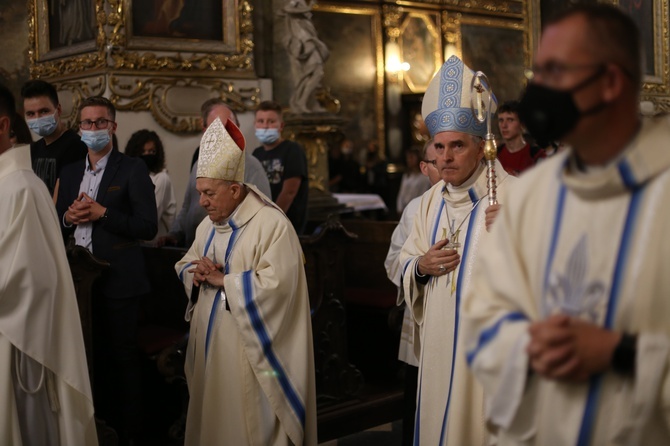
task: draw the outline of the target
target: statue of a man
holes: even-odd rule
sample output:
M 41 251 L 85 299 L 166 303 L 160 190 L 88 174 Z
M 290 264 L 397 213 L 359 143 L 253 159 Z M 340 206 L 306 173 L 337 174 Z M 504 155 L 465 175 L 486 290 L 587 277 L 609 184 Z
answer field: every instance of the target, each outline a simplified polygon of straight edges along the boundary
M 293 113 L 303 113 L 324 112 L 325 110 L 318 102 L 315 97 L 316 89 L 320 87 L 324 72 L 323 66 L 329 55 L 329 51 L 326 45 L 318 38 L 316 30 L 311 20 L 311 6 L 305 3 L 305 0 L 289 0 L 283 9 L 285 14 L 287 35 L 285 43 L 290 58 L 294 81 L 294 92 L 290 100 L 290 108 Z

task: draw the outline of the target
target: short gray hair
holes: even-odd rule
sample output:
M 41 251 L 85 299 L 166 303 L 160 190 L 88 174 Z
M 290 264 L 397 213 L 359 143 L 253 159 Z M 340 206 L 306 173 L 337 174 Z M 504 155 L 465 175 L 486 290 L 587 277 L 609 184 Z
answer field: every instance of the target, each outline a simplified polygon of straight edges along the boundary
M 426 158 L 427 151 L 435 142 L 433 138 L 430 138 L 423 146 L 420 153 L 421 157 L 421 160 L 425 160 Z
M 483 140 L 484 139 L 480 136 L 471 134 L 470 136 L 471 138 L 472 143 L 476 146 L 479 146 Z

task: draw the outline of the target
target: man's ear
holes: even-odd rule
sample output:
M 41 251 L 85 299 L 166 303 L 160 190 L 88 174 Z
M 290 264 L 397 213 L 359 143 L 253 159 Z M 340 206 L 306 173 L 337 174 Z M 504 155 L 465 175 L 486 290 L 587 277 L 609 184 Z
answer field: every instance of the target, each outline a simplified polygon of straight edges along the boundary
M 11 122 L 9 117 L 7 116 L 0 116 L 0 135 L 10 134 L 11 132 Z
M 420 169 L 420 170 L 423 175 L 428 177 L 428 169 L 429 163 L 423 162 L 425 161 L 420 161 L 419 165 Z
M 240 197 L 242 189 L 242 185 L 239 183 L 235 182 L 231 182 L 230 188 L 232 191 L 232 195 L 234 199 L 238 199 Z
M 603 92 L 603 99 L 607 102 L 612 102 L 621 95 L 625 87 L 624 84 L 626 80 L 627 76 L 621 67 L 615 64 L 608 64 L 604 77 L 605 77 L 605 88 Z

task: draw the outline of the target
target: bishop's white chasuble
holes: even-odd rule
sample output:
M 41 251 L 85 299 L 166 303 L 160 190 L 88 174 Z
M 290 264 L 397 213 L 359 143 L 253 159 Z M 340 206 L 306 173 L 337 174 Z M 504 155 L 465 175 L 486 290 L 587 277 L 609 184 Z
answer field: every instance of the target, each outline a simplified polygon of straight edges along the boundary
M 190 296 L 193 274 L 187 271 L 193 267 L 191 262 L 205 256 L 225 267 L 224 288 L 202 284 L 197 304 L 189 304 L 187 314 L 191 327 L 186 362 L 186 373 L 190 396 L 186 428 L 186 445 L 315 445 L 317 440 L 316 427 L 316 402 L 310 308 L 300 243 L 290 222 L 279 209 L 249 186 L 251 191 L 225 223 L 215 224 L 207 218 L 198 226 L 195 242 L 182 260 L 176 264 L 176 270 Z
M 471 283 L 472 268 L 479 260 L 479 250 L 488 235 L 485 226 L 485 211 L 488 206 L 486 170 L 482 163 L 469 180 L 459 187 L 447 185 L 441 180 L 424 195 L 413 223 L 413 229 L 400 254 L 400 263 L 403 269 L 403 286 L 405 299 L 421 332 L 414 337 L 414 344 L 420 361 L 414 445 L 487 445 L 489 441 L 483 418 L 483 392 L 465 365 L 460 325 L 462 297 Z M 430 247 L 446 237 L 453 243 L 457 242 L 461 260 L 456 270 L 446 275 L 431 277 L 425 286 L 416 281 L 415 270 L 419 257 L 427 252 Z M 514 179 L 506 174 L 500 164 L 496 162 L 500 194 Z

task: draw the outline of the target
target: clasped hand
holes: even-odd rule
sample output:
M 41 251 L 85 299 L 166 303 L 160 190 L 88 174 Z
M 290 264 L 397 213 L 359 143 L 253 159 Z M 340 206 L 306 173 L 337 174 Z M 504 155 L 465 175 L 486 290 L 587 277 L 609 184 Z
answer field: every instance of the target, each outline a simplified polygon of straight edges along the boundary
M 580 382 L 588 380 L 592 375 L 606 371 L 610 366 L 614 349 L 621 339 L 621 334 L 564 314 L 556 314 L 540 322 L 533 323 L 529 328 L 531 339 L 527 349 L 532 370 L 544 377 L 550 379 Z
M 447 239 L 439 241 L 435 244 L 419 259 L 418 268 L 419 273 L 423 275 L 441 276 L 447 274 L 456 269 L 460 262 L 460 256 L 457 250 L 453 249 L 442 249 L 448 244 L 448 240 Z
M 222 264 L 214 263 L 208 257 L 201 257 L 201 260 L 196 260 L 192 262 L 195 267 L 187 271 L 194 274 L 193 279 L 194 286 L 199 286 L 203 283 L 207 283 L 210 285 L 217 287 L 223 287 L 225 274 L 222 271 Z
M 68 223 L 77 225 L 85 223 L 96 221 L 103 215 L 106 209 L 85 193 L 81 192 L 78 196 L 68 208 L 67 212 L 65 214 L 65 218 Z

